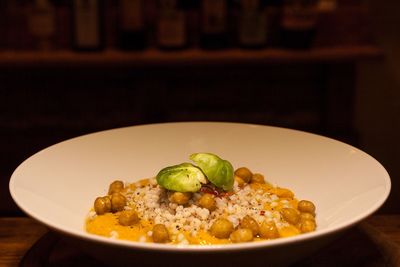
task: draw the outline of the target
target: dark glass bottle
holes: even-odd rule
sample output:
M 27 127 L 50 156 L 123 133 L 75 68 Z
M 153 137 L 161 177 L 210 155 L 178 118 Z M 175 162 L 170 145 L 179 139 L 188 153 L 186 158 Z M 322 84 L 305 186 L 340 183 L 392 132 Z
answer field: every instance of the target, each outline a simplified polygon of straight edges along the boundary
M 144 49 L 147 45 L 147 38 L 145 22 L 144 8 L 145 0 L 120 0 L 118 8 L 118 45 L 120 49 L 125 50 L 140 50 Z
M 104 31 L 102 23 L 103 13 L 102 1 L 98 0 L 72 0 L 72 45 L 75 50 L 82 51 L 95 51 L 100 50 L 104 48 Z
M 265 2 L 265 8 L 267 24 L 266 35 L 267 35 L 266 40 L 267 38 L 267 46 L 272 47 L 277 47 L 280 45 L 281 41 L 281 27 L 282 11 L 283 1 L 281 0 L 264 0 Z
M 185 48 L 188 46 L 187 26 L 186 17 L 185 6 L 183 2 L 184 0 L 158 0 L 158 10 L 157 33 L 157 38 L 158 48 L 166 50 L 177 50 Z
M 201 13 L 200 18 L 200 47 L 204 49 L 222 49 L 228 47 L 229 43 L 228 24 L 228 0 L 201 0 L 200 7 Z
M 44 50 L 48 50 L 54 48 L 55 19 L 55 9 L 53 3 L 47 0 L 35 0 L 31 9 L 30 12 L 28 21 L 30 34 L 34 37 L 34 45 L 35 49 Z
M 281 24 L 282 30 L 282 45 L 287 48 L 294 49 L 306 49 L 311 47 L 315 35 L 317 19 L 317 0 L 287 0 L 284 2 L 283 9 L 282 20 Z
M 5 1 L 0 1 L 0 43 L 0 50 L 8 48 L 7 47 L 7 2 Z
M 265 5 L 264 1 L 258 0 L 240 0 L 238 30 L 238 42 L 241 47 L 246 48 L 261 48 L 266 45 L 267 35 L 267 20 L 265 9 Z

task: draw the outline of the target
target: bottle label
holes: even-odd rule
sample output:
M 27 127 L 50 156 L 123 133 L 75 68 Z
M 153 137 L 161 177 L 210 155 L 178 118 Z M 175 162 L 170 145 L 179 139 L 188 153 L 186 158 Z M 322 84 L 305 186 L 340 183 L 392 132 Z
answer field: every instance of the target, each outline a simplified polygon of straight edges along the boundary
M 99 16 L 98 12 L 99 8 L 97 0 L 74 0 L 75 12 L 75 33 L 76 43 L 78 46 L 91 47 L 97 47 L 100 43 L 99 20 Z
M 241 44 L 248 45 L 262 45 L 266 42 L 267 28 L 266 14 L 263 10 L 259 10 L 259 0 L 242 0 L 241 5 L 242 10 L 241 11 L 239 25 L 239 39 Z
M 243 14 L 241 17 L 239 33 L 240 43 L 248 45 L 261 45 L 266 42 L 267 28 L 266 16 L 262 13 L 250 14 Z
M 160 45 L 170 47 L 177 47 L 185 45 L 186 40 L 185 17 L 185 13 L 182 11 L 177 9 L 176 0 L 163 0 L 161 3 L 161 11 L 158 24 L 158 41 Z
M 290 3 L 284 5 L 283 12 L 283 17 L 282 26 L 287 29 L 296 30 L 308 30 L 314 28 L 316 24 L 317 18 L 317 8 L 316 4 L 307 2 L 303 4 L 303 1 L 293 1 Z
M 54 10 L 35 10 L 31 15 L 29 21 L 29 27 L 30 31 L 33 36 L 42 37 L 48 37 L 52 35 L 54 33 L 55 29 L 54 13 L 51 12 Z
M 337 1 L 335 0 L 320 0 L 318 3 L 318 10 L 322 12 L 333 12 L 337 7 Z
M 202 27 L 204 33 L 215 34 L 222 33 L 226 30 L 227 8 L 226 0 L 202 0 L 202 8 L 203 12 L 202 19 Z
M 131 31 L 135 31 L 142 30 L 144 26 L 143 19 L 143 1 L 141 0 L 120 0 L 120 25 L 123 30 Z

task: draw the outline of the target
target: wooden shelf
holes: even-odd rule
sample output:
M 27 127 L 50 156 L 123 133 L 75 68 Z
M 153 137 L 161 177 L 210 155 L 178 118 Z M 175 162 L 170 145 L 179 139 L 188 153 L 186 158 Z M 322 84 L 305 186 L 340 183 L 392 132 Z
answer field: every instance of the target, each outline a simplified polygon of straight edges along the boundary
M 8 51 L 0 52 L 0 67 L 6 68 L 15 67 L 83 67 L 87 66 L 98 67 L 122 67 L 126 66 L 133 67 L 176 66 L 222 65 L 241 64 L 308 63 L 324 63 L 357 61 L 361 60 L 378 59 L 383 56 L 382 52 L 378 47 L 371 45 L 358 45 L 354 46 L 344 46 L 320 48 L 316 48 L 302 51 L 278 49 L 248 50 L 235 49 L 219 51 L 205 51 L 197 49 L 192 49 L 181 51 L 170 51 L 148 50 L 141 52 L 124 52 L 111 50 L 102 52 L 85 52 L 59 51 L 46 52 L 28 51 Z

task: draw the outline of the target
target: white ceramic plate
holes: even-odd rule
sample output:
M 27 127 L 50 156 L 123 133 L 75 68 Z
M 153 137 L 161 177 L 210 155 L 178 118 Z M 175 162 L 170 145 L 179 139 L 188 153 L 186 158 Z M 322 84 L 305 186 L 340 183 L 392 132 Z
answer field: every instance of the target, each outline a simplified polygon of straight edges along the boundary
M 39 152 L 22 163 L 14 172 L 10 181 L 10 192 L 15 202 L 25 213 L 51 228 L 83 243 L 91 244 L 88 251 L 104 260 L 108 258 L 97 251 L 107 248 L 111 257 L 127 249 L 167 253 L 214 253 L 239 252 L 255 250 L 274 251 L 270 258 L 270 262 L 284 265 L 316 250 L 337 234 L 365 218 L 377 210 L 388 197 L 391 185 L 388 173 L 374 158 L 356 148 L 332 139 L 304 132 L 281 128 L 246 124 L 201 122 L 193 123 L 172 123 L 147 125 L 116 129 L 87 135 L 62 142 Z M 317 231 L 293 237 L 268 241 L 217 246 L 196 246 L 180 247 L 172 245 L 140 243 L 110 239 L 86 233 L 83 228 L 85 218 L 96 196 L 105 195 L 110 182 L 116 179 L 131 181 L 154 176 L 163 167 L 187 161 L 189 155 L 196 152 L 212 152 L 230 161 L 234 167 L 246 166 L 255 171 L 265 174 L 266 179 L 280 186 L 292 189 L 298 199 L 310 199 L 317 205 Z M 289 253 L 277 258 L 277 252 L 290 247 Z M 129 252 L 120 254 L 122 263 L 129 258 Z

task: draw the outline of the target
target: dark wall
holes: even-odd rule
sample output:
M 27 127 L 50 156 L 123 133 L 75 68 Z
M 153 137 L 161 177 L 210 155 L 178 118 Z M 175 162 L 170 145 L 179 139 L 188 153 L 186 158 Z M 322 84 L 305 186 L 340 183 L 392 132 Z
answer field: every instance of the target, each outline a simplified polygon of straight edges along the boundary
M 367 0 L 369 6 L 372 30 L 375 35 L 375 39 L 384 52 L 385 58 L 383 61 L 360 64 L 358 68 L 356 111 L 356 126 L 362 134 L 360 144 L 365 151 L 369 153 L 382 163 L 389 173 L 392 181 L 392 188 L 391 195 L 386 206 L 393 207 L 397 207 L 395 211 L 400 212 L 400 130 L 400 37 L 398 25 L 400 24 L 400 2 L 395 0 L 391 0 L 383 2 L 378 0 Z

